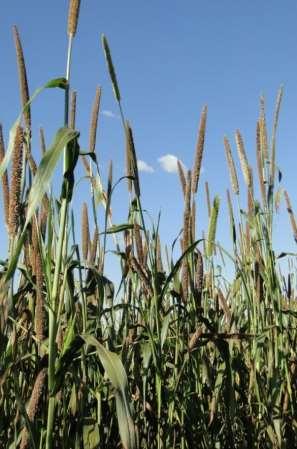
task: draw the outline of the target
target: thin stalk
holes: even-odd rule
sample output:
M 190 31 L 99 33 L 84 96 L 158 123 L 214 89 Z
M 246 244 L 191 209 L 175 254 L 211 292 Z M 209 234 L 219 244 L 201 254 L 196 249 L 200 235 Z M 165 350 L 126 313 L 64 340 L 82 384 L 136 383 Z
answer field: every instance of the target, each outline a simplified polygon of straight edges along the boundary
M 46 443 L 46 449 L 52 449 L 53 445 L 53 432 L 55 412 L 55 398 L 54 394 L 55 376 L 56 344 L 55 340 L 58 326 L 56 312 L 59 290 L 59 281 L 62 262 L 63 250 L 67 220 L 68 210 L 68 197 L 62 199 L 60 214 L 60 224 L 55 267 L 51 299 L 51 307 L 49 310 L 49 356 L 48 379 L 48 384 L 49 398 L 47 424 Z M 69 100 L 69 85 L 72 45 L 72 36 L 70 36 L 68 42 L 67 60 L 66 69 L 66 75 L 67 85 L 65 91 L 64 123 L 66 127 L 68 124 Z M 64 150 L 64 174 L 67 169 L 66 163 L 67 159 L 67 147 Z

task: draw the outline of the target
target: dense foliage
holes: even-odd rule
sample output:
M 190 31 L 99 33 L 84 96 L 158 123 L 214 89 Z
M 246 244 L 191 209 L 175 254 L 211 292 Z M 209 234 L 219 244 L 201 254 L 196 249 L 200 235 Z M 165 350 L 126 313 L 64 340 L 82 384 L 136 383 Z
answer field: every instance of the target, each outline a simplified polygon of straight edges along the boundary
M 297 240 L 297 228 L 288 193 L 276 189 L 276 134 L 282 91 L 278 95 L 272 135 L 268 136 L 263 98 L 257 123 L 256 144 L 258 189 L 254 185 L 255 174 L 249 164 L 240 132 L 236 131 L 235 142 L 246 185 L 239 187 L 231 146 L 226 137 L 224 142 L 232 189 L 227 196 L 233 252 L 229 255 L 215 239 L 220 205 L 219 196 L 211 200 L 206 186 L 209 225 L 206 236 L 196 237 L 196 196 L 203 153 L 207 114 L 206 106 L 202 111 L 193 168 L 186 173 L 179 162 L 178 168 L 184 203 L 183 230 L 170 249 L 161 242 L 158 225 L 149 229 L 144 218 L 133 133 L 121 107 L 121 96 L 107 40 L 102 36 L 102 44 L 126 139 L 126 180 L 130 202 L 126 224 L 113 224 L 111 214 L 112 197 L 115 184 L 110 164 L 107 188 L 103 188 L 95 148 L 101 89 L 97 88 L 92 115 L 88 151 L 81 151 L 78 132 L 75 126 L 76 94 L 70 90 L 69 80 L 72 43 L 76 33 L 80 2 L 72 0 L 69 8 L 68 31 L 69 42 L 66 77 L 52 80 L 30 98 L 23 52 L 18 30 L 14 29 L 21 92 L 22 112 L 11 129 L 6 152 L 1 129 L 0 140 L 0 173 L 2 180 L 4 218 L 7 226 L 9 245 L 8 259 L 2 262 L 0 296 L 0 448 L 127 448 L 210 448 L 297 448 L 296 399 L 297 370 L 295 293 L 292 284 L 295 269 L 289 263 L 286 277 L 281 274 L 272 244 L 274 212 L 280 201 L 285 198 L 294 236 Z M 52 144 L 47 147 L 41 130 L 41 162 L 37 164 L 31 150 L 32 129 L 30 106 L 36 95 L 42 95 L 42 89 L 61 89 L 65 96 L 65 124 L 57 132 Z M 76 194 L 74 176 L 81 161 L 90 184 L 90 200 L 82 206 L 81 237 L 77 239 L 72 201 Z M 114 253 L 118 259 L 122 277 L 119 287 L 106 277 L 105 264 L 107 241 L 114 239 Z M 61 155 L 65 159 L 60 198 L 53 198 L 49 186 Z M 227 281 L 216 266 L 218 259 L 226 259 L 234 268 L 234 279 Z M 181 243 L 180 259 L 173 260 L 173 248 Z M 243 192 L 247 194 L 247 207 L 238 206 Z

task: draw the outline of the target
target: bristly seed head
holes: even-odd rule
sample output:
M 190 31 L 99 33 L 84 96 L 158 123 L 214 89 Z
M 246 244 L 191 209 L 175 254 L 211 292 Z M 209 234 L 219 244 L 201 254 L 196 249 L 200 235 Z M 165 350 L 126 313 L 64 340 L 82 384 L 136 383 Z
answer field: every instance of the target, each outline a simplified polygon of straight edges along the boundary
M 198 134 L 198 138 L 196 147 L 195 160 L 193 168 L 192 189 L 193 194 L 197 192 L 199 179 L 201 170 L 202 159 L 203 155 L 205 136 L 206 127 L 207 113 L 207 106 L 204 106 L 204 107 L 201 114 L 200 122 Z
M 39 404 L 43 389 L 44 389 L 47 375 L 47 368 L 42 368 L 38 374 L 35 381 L 27 409 L 27 413 L 30 423 L 34 422 L 38 409 Z M 29 447 L 30 441 L 30 437 L 28 431 L 25 426 L 22 432 L 22 437 L 20 447 L 20 449 L 25 449 Z
M 70 37 L 74 37 L 76 33 L 77 29 L 80 5 L 80 0 L 70 0 L 69 4 L 68 21 L 68 36 Z
M 92 111 L 91 120 L 89 139 L 89 151 L 93 153 L 95 152 L 96 141 L 97 129 L 99 112 L 100 104 L 101 92 L 101 88 L 97 87 Z
M 6 169 L 2 177 L 2 185 L 3 197 L 4 213 L 6 226 L 8 227 L 9 213 L 9 187 L 7 170 Z M 2 129 L 2 125 L 0 123 L 0 164 L 1 164 L 5 156 L 5 151 L 3 135 Z
M 229 170 L 230 177 L 232 189 L 234 194 L 238 195 L 239 193 L 239 186 L 237 174 L 236 169 L 233 158 L 232 153 L 231 147 L 229 141 L 226 136 L 225 138 L 224 136 L 224 144 L 226 157 Z
M 84 201 L 82 208 L 82 251 L 83 259 L 86 261 L 88 257 L 89 246 L 90 244 L 89 224 L 88 213 L 87 204 Z
M 262 152 L 261 137 L 261 129 L 260 120 L 257 121 L 256 136 L 256 149 L 257 163 L 259 182 L 263 205 L 265 206 L 267 202 L 266 201 L 266 191 L 264 179 L 264 153 Z
M 104 34 L 103 34 L 101 39 L 107 65 L 112 84 L 113 89 L 115 97 L 118 103 L 120 103 L 121 99 L 120 92 L 116 75 L 111 55 L 110 50 L 107 39 Z
M 75 91 L 71 91 L 70 106 L 69 122 L 69 126 L 71 129 L 75 129 L 76 115 L 76 108 L 77 92 Z
M 140 198 L 140 189 L 139 176 L 137 162 L 136 152 L 134 142 L 133 134 L 129 122 L 126 122 L 126 139 L 127 153 L 131 166 L 132 169 L 134 190 L 136 197 Z
M 17 60 L 19 79 L 21 97 L 22 105 L 23 109 L 28 102 L 30 97 L 29 92 L 25 62 L 23 51 L 19 34 L 18 30 L 15 25 L 13 28 L 13 33 L 15 44 Z M 29 131 L 31 128 L 31 109 L 28 105 L 24 111 L 24 118 L 26 127 Z
M 21 205 L 20 206 L 21 186 L 22 170 L 23 162 L 23 130 L 21 126 L 17 126 L 16 132 L 13 151 L 12 162 L 12 171 L 10 192 L 9 201 L 9 233 L 11 237 L 15 237 L 17 233 L 18 226 L 19 226 L 20 213 Z
M 244 179 L 247 186 L 249 188 L 251 187 L 251 183 L 249 165 L 246 154 L 242 137 L 239 130 L 236 130 L 235 136 L 237 149 L 239 158 Z
M 292 209 L 291 202 L 287 191 L 285 189 L 284 193 L 285 201 L 286 201 L 287 209 L 290 219 L 292 229 L 295 242 L 297 243 L 297 226 L 295 217 L 294 213 Z
M 95 264 L 97 252 L 97 250 L 99 239 L 99 233 L 97 227 L 96 227 L 94 231 L 92 243 L 91 242 L 90 258 L 89 256 L 90 262 L 91 264 Z
M 180 161 L 178 159 L 177 164 L 179 177 L 183 193 L 184 197 L 186 193 L 186 179 L 185 175 L 184 170 Z

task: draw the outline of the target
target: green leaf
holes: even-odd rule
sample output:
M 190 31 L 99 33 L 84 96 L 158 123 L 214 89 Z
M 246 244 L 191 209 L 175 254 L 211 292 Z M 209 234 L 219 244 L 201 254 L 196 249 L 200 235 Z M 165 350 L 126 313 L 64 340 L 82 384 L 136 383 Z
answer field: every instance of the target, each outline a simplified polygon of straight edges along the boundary
M 43 157 L 34 178 L 28 201 L 28 208 L 25 227 L 27 226 L 31 219 L 37 206 L 39 205 L 45 193 L 48 188 L 56 166 L 64 148 L 65 148 L 67 144 L 78 137 L 79 133 L 69 128 L 65 127 L 60 129 L 59 129 L 52 144 Z
M 92 424 L 85 424 L 83 427 L 83 437 L 84 449 L 97 449 L 100 442 L 100 436 L 98 424 L 95 422 Z
M 59 390 L 64 381 L 65 372 L 69 369 L 69 367 L 73 362 L 75 358 L 79 356 L 81 348 L 84 343 L 83 339 L 79 335 L 75 335 L 72 339 L 68 338 L 67 348 L 64 344 L 62 355 L 56 360 L 55 367 L 55 379 L 54 392 L 60 391 Z
M 102 185 L 101 180 L 99 175 L 97 175 L 92 177 L 92 187 L 94 192 L 95 204 L 97 206 L 102 202 L 104 203 L 106 200 L 104 194 Z
M 188 248 L 182 255 L 178 260 L 172 269 L 166 280 L 161 293 L 160 298 L 161 299 L 163 298 L 169 285 L 171 281 L 174 277 L 177 272 L 180 268 L 184 258 L 185 257 L 192 252 L 195 248 L 203 239 L 200 239 L 196 241 L 191 245 Z
M 134 227 L 134 225 L 132 224 L 121 224 L 119 225 L 114 225 L 107 229 L 105 233 L 108 234 L 118 233 L 129 229 L 133 229 Z M 103 233 L 100 234 L 104 234 L 104 231 Z
M 171 318 L 171 315 L 168 313 L 164 319 L 162 324 L 161 335 L 161 349 L 163 349 L 163 346 L 166 340 L 167 335 L 170 322 Z
M 26 233 L 26 229 L 24 229 L 20 237 L 17 242 L 16 246 L 13 252 L 13 253 L 9 259 L 9 263 L 5 275 L 5 281 L 3 282 L 7 282 L 13 275 L 16 269 L 18 261 L 19 256 L 25 241 Z M 5 286 L 1 286 L 2 289 Z
M 51 80 L 47 83 L 45 84 L 44 88 L 60 88 L 64 90 L 65 90 L 68 84 L 67 79 L 62 77 L 60 78 L 56 78 Z
M 88 345 L 95 347 L 101 362 L 115 390 L 116 406 L 120 437 L 123 445 L 125 449 L 136 449 L 136 437 L 134 423 L 132 419 L 126 391 L 127 389 L 128 382 L 126 373 L 122 363 L 118 355 L 108 350 L 101 344 L 93 336 L 84 334 L 82 337 Z
M 13 125 L 10 130 L 9 135 L 9 141 L 7 150 L 4 158 L 0 166 L 0 178 L 2 177 L 8 165 L 12 155 L 14 145 L 15 137 L 16 130 L 21 120 L 23 112 L 29 107 L 34 100 L 44 89 L 49 88 L 63 88 L 64 90 L 67 84 L 67 80 L 64 78 L 58 78 L 48 81 L 44 86 L 37 88 L 30 99 L 26 104 Z

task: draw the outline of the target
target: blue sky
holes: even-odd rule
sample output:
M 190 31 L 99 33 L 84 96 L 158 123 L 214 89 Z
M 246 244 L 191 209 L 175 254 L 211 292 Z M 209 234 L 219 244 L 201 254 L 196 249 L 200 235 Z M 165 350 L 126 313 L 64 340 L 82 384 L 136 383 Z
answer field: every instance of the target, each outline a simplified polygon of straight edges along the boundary
M 104 60 L 99 34 L 105 33 L 109 41 L 119 81 L 125 113 L 133 126 L 138 157 L 154 169 L 153 173 L 140 172 L 144 206 L 155 219 L 161 209 L 161 235 L 170 243 L 178 233 L 182 225 L 182 197 L 177 175 L 165 172 L 157 159 L 170 153 L 181 159 L 188 169 L 192 165 L 200 113 L 204 104 L 208 104 L 208 119 L 203 168 L 198 197 L 198 236 L 207 223 L 204 190 L 205 181 L 209 182 L 211 195 L 220 194 L 222 201 L 218 237 L 226 247 L 230 246 L 226 216 L 225 193 L 229 180 L 222 141 L 225 134 L 230 138 L 235 155 L 234 131 L 239 128 L 243 134 L 249 159 L 255 165 L 255 126 L 259 108 L 259 96 L 263 93 L 266 99 L 268 123 L 270 127 L 277 91 L 280 85 L 284 84 L 284 96 L 279 126 L 277 162 L 283 173 L 283 186 L 288 189 L 297 213 L 297 199 L 295 193 L 295 173 L 297 165 L 297 57 L 297 33 L 296 29 L 297 5 L 295 1 L 206 1 L 194 0 L 108 1 L 82 0 L 78 31 L 74 46 L 72 73 L 72 87 L 78 91 L 77 127 L 81 130 L 81 146 L 87 145 L 91 106 L 97 84 L 102 86 L 102 110 L 111 112 L 101 116 L 98 133 L 97 152 L 103 171 L 106 175 L 109 160 L 113 159 L 115 178 L 122 176 L 124 169 L 124 139 Z M 0 99 L 1 107 L 0 117 L 7 142 L 8 131 L 19 111 L 19 96 L 15 57 L 11 28 L 14 23 L 18 26 L 23 44 L 31 93 L 49 79 L 63 75 L 65 70 L 66 32 L 68 0 L 54 0 L 50 2 L 9 0 L 1 5 L 0 30 L 1 66 Z M 62 105 L 63 99 L 61 92 L 48 91 L 34 103 L 32 112 L 35 134 L 40 126 L 44 126 L 48 144 L 63 121 Z M 282 206 L 275 236 L 276 248 L 295 250 L 286 212 Z M 116 191 L 113 208 L 115 223 L 125 221 L 128 199 L 124 185 Z M 87 183 L 81 183 L 76 193 L 75 207 L 78 212 L 88 193 Z M 38 156 L 38 147 L 33 150 Z

